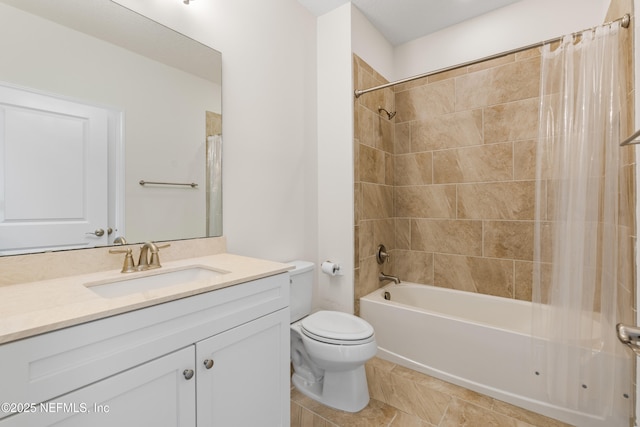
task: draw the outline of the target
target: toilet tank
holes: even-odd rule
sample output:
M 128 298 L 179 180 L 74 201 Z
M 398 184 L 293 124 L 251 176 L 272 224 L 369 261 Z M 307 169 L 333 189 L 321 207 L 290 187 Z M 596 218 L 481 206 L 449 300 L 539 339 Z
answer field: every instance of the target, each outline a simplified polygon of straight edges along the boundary
M 312 305 L 312 291 L 313 285 L 314 265 L 312 262 L 295 260 L 287 263 L 296 267 L 289 271 L 290 277 L 290 322 L 292 323 L 310 314 Z

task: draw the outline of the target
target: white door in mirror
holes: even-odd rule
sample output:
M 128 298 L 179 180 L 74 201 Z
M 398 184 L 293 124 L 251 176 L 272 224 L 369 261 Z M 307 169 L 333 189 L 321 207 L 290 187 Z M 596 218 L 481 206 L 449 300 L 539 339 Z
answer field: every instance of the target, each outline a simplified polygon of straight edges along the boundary
M 95 230 L 107 229 L 108 195 L 107 167 L 108 163 L 108 110 L 18 88 L 0 85 L 0 202 L 0 254 L 20 253 L 25 251 L 82 248 L 108 244 L 108 236 Z

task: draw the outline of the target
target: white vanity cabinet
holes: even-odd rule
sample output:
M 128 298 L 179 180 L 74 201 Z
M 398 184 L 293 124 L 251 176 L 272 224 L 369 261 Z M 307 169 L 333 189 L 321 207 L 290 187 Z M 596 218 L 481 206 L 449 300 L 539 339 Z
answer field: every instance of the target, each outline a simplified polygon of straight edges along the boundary
M 285 355 L 280 342 L 284 338 L 289 341 L 289 310 L 282 310 L 202 341 L 196 344 L 197 376 L 197 426 L 272 426 L 289 425 L 289 414 L 284 419 L 282 399 L 283 375 L 286 380 L 286 400 L 289 400 L 289 343 Z M 237 396 L 230 400 L 228 396 Z M 285 409 L 289 411 L 288 402 Z M 286 366 L 282 364 L 283 358 Z
M 195 404 L 196 389 L 195 378 L 188 382 L 183 376 L 183 367 L 193 365 L 194 350 L 191 346 L 159 358 L 52 400 L 41 404 L 29 404 L 25 413 L 17 414 L 0 421 L 1 427 L 18 426 L 41 427 L 47 426 L 74 427 L 151 426 L 158 427 L 195 426 Z
M 0 345 L 0 403 L 6 402 L 0 413 L 0 427 L 31 426 L 168 426 L 289 426 L 289 351 L 288 274 L 285 273 L 90 322 Z M 11 414 L 16 409 L 24 413 Z

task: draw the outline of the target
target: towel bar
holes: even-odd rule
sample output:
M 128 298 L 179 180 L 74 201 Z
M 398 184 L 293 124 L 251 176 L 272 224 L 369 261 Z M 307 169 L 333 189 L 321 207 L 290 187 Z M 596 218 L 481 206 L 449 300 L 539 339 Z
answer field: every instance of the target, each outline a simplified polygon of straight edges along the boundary
M 162 182 L 156 182 L 150 181 L 140 180 L 139 183 L 142 187 L 148 184 L 153 185 L 160 185 L 181 186 L 189 186 L 192 188 L 194 188 L 198 186 L 198 184 L 191 182 L 193 183 L 182 183 Z

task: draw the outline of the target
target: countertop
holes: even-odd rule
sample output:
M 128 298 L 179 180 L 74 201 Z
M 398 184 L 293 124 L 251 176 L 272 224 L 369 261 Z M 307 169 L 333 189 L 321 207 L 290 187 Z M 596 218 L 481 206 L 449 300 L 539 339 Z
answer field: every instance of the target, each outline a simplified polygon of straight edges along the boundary
M 121 273 L 119 269 L 108 271 L 12 285 L 0 287 L 0 344 L 122 313 L 202 293 L 285 272 L 293 268 L 291 265 L 230 254 L 224 253 L 202 257 L 163 262 L 160 269 L 131 273 Z M 85 285 L 152 275 L 190 266 L 202 266 L 229 273 L 213 277 L 187 283 L 110 298 L 100 296 Z

